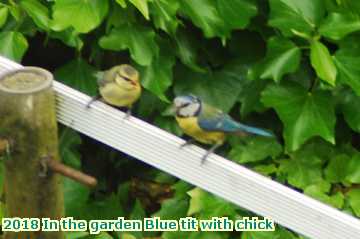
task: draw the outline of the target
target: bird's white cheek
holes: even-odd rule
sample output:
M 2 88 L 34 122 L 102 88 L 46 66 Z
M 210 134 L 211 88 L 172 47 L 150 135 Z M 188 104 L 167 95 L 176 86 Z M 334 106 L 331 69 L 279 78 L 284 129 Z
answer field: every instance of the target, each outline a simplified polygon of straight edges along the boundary
M 186 107 L 182 108 L 179 110 L 179 114 L 182 116 L 188 117 L 190 116 L 194 116 L 198 110 L 199 106 L 200 105 L 195 104 L 191 104 L 193 105 L 190 105 Z

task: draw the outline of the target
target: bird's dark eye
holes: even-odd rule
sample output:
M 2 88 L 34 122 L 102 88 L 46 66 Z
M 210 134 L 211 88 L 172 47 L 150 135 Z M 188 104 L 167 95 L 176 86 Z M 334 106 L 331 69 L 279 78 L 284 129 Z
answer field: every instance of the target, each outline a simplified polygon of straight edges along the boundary
M 118 76 L 122 78 L 126 81 L 131 82 L 131 79 L 127 77 L 123 76 L 122 77 L 119 73 Z
M 126 81 L 131 82 L 131 79 L 128 78 L 123 76 L 122 78 Z
M 186 103 L 182 105 L 182 107 L 186 107 L 190 105 L 190 103 Z

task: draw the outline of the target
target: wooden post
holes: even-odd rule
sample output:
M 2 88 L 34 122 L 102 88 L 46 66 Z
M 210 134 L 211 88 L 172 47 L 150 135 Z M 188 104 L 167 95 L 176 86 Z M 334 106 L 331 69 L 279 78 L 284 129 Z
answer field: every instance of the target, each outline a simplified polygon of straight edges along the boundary
M 9 141 L 8 152 L 9 156 L 5 160 L 5 185 L 6 217 L 34 218 L 48 218 L 60 220 L 64 213 L 62 186 L 60 176 L 49 171 L 44 175 L 44 163 L 45 159 L 59 160 L 58 149 L 58 141 L 54 94 L 52 88 L 53 75 L 45 70 L 33 67 L 25 67 L 25 68 L 8 73 L 0 78 L 0 139 Z M 4 239 L 32 238 L 37 239 L 64 239 L 64 232 L 5 232 Z

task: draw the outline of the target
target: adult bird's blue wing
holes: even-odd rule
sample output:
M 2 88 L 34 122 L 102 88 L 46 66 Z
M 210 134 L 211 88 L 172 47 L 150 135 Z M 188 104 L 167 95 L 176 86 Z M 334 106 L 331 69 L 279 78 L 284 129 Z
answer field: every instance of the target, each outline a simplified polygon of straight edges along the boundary
M 228 115 L 219 110 L 209 106 L 204 105 L 201 113 L 198 118 L 198 123 L 200 127 L 204 130 L 209 131 L 220 131 L 228 133 L 232 133 L 243 132 L 259 135 L 267 137 L 273 137 L 273 134 L 262 129 L 245 125 L 235 121 Z

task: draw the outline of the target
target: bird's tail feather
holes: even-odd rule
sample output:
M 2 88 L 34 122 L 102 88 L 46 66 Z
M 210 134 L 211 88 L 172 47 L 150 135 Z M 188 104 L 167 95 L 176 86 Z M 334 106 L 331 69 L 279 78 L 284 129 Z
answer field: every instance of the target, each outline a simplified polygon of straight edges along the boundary
M 274 137 L 274 135 L 272 133 L 265 130 L 259 128 L 253 127 L 238 123 L 239 132 L 240 131 L 241 131 L 252 134 L 268 137 Z

